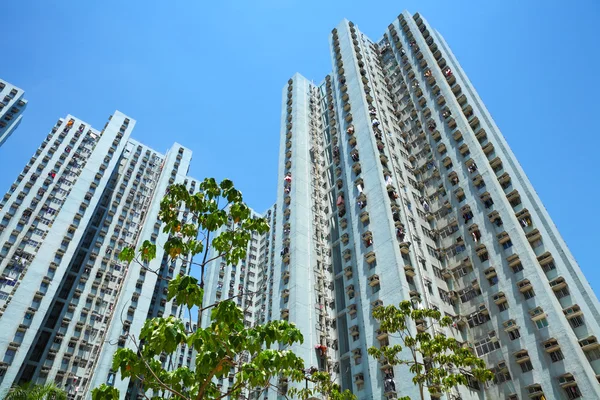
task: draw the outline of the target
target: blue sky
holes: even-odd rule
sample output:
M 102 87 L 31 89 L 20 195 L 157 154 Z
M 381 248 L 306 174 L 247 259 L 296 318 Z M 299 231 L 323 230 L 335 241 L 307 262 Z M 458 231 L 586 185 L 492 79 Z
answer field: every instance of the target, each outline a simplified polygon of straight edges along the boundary
M 138 120 L 133 137 L 163 152 L 176 140 L 195 151 L 191 174 L 196 177 L 232 178 L 253 208 L 263 211 L 275 200 L 281 93 L 281 88 L 295 71 L 319 82 L 331 68 L 326 35 L 345 17 L 351 20 L 370 37 L 377 40 L 390 22 L 404 9 L 422 14 L 446 39 L 500 127 L 594 289 L 600 291 L 600 270 L 595 252 L 600 240 L 600 214 L 594 210 L 600 193 L 599 165 L 600 133 L 594 118 L 600 110 L 600 49 L 596 27 L 600 18 L 600 2 L 594 0 L 570 2 L 548 1 L 353 1 L 273 0 L 237 1 L 67 1 L 9 2 L 2 6 L 3 37 L 0 77 L 24 89 L 29 103 L 22 125 L 0 150 L 0 192 L 5 192 L 58 118 L 70 113 L 100 128 L 116 108 Z

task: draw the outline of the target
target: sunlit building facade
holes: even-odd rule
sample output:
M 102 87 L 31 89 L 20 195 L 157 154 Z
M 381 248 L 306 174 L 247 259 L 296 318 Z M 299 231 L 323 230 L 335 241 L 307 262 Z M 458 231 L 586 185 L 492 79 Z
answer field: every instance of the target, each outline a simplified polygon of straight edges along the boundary
M 123 398 L 136 398 L 143 389 L 139 382 L 121 378 L 112 368 L 112 357 L 119 347 L 136 348 L 140 343 L 135 341 L 147 317 L 182 314 L 180 307 L 165 298 L 169 279 L 178 274 L 188 273 L 190 266 L 186 261 L 172 261 L 163 253 L 162 246 L 168 238 L 158 219 L 159 204 L 169 185 L 176 183 L 185 184 L 193 194 L 199 183 L 187 175 L 192 152 L 176 143 L 165 156 L 130 138 L 136 121 L 116 111 L 102 130 L 95 129 L 85 122 L 71 115 L 58 121 L 2 200 L 0 210 L 0 323 L 3 327 L 0 333 L 0 388 L 5 389 L 18 382 L 55 382 L 74 399 L 89 398 L 91 389 L 105 382 L 119 388 Z M 122 247 L 138 245 L 148 239 L 158 246 L 156 259 L 147 263 L 133 262 L 128 266 L 117 259 Z M 182 348 L 174 356 L 160 359 L 167 368 L 193 364 L 193 350 Z M 187 320 L 191 332 L 196 323 Z
M 415 332 L 425 329 L 457 338 L 485 361 L 496 377 L 484 386 L 467 374 L 469 386 L 446 393 L 433 393 L 431 398 L 548 399 L 600 398 L 598 379 L 600 365 L 598 301 L 520 165 L 444 39 L 419 14 L 402 13 L 388 26 L 382 38 L 373 42 L 350 21 L 342 21 L 329 36 L 333 72 L 318 85 L 297 74 L 289 80 L 283 92 L 277 212 L 272 241 L 276 254 L 271 319 L 282 318 L 298 324 L 304 335 L 305 343 L 294 348 L 310 366 L 331 372 L 341 385 L 363 399 L 419 395 L 407 367 L 393 367 L 367 356 L 368 347 L 396 344 L 398 338 L 381 330 L 371 314 L 374 307 L 410 300 L 418 307 L 436 308 L 456 321 L 452 328 L 428 327 L 426 320 L 411 327 Z M 265 398 L 281 397 L 289 383 L 279 381 L 280 392 L 264 393 Z
M 0 79 L 0 146 L 2 146 L 8 138 L 15 130 L 21 122 L 23 112 L 27 105 L 27 100 L 24 99 L 24 91 L 4 80 Z

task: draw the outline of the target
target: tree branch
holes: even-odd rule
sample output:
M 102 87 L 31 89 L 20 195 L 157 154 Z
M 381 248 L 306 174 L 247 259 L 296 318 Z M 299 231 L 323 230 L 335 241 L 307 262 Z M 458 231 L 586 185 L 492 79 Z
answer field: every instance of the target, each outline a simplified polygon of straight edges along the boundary
M 133 335 L 129 335 L 131 338 L 133 343 L 138 351 L 139 356 L 150 373 L 156 380 L 159 385 L 168 391 L 184 399 L 191 400 L 176 390 L 170 387 L 161 381 L 150 366 L 142 354 L 135 338 Z
M 230 365 L 230 359 L 229 357 L 225 358 L 224 356 L 224 358 L 220 360 L 217 364 L 209 373 L 200 387 L 199 390 L 196 400 L 201 400 L 208 385 L 211 381 L 213 377 L 216 373 L 218 369 L 224 365 L 225 363 L 229 363 Z

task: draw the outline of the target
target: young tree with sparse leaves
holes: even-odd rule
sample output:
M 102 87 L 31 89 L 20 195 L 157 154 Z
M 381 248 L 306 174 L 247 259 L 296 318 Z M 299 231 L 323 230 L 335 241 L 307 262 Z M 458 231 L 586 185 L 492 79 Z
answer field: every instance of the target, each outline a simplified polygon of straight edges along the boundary
M 391 365 L 403 365 L 408 367 L 413 376 L 412 382 L 419 387 L 420 400 L 425 400 L 425 389 L 431 394 L 447 392 L 454 388 L 468 384 L 467 375 L 480 382 L 484 382 L 492 379 L 493 375 L 485 366 L 485 362 L 468 349 L 463 347 L 456 339 L 439 334 L 432 335 L 429 331 L 432 324 L 442 327 L 452 326 L 453 320 L 448 316 L 443 317 L 440 311 L 432 309 L 421 309 L 417 307 L 410 301 L 402 301 L 397 308 L 393 305 L 377 307 L 373 312 L 374 318 L 380 322 L 380 330 L 400 340 L 401 344 L 368 348 L 368 354 L 384 363 Z M 386 392 L 395 392 L 395 383 L 390 373 L 384 382 Z M 399 400 L 410 400 L 410 396 L 399 397 Z M 412 335 L 418 325 L 417 333 Z
M 206 179 L 200 184 L 198 193 L 191 194 L 183 184 L 171 185 L 161 203 L 159 217 L 169 237 L 163 248 L 170 259 L 189 260 L 196 256 L 202 258 L 201 262 L 191 262 L 200 268 L 200 280 L 190 275 L 177 276 L 169 282 L 167 298 L 188 309 L 188 314 L 196 306 L 199 314 L 210 309 L 210 325 L 190 332 L 181 319 L 174 316 L 153 318 L 146 321 L 138 337 L 128 335 L 136 349 L 124 348 L 118 349 L 113 360 L 113 369 L 137 382 L 141 393 L 153 392 L 152 399 L 166 398 L 184 400 L 243 398 L 251 389 L 280 390 L 276 383 L 282 378 L 288 381 L 302 383 L 303 389 L 291 387 L 287 395 L 305 399 L 314 396 L 336 400 L 351 400 L 355 397 L 348 391 L 342 392 L 327 373 L 305 369 L 303 360 L 290 350 L 278 350 L 279 345 L 289 346 L 304 341 L 301 332 L 295 325 L 286 321 L 272 321 L 264 325 L 247 328 L 244 324 L 244 314 L 233 299 L 239 296 L 251 296 L 253 293 L 243 293 L 215 304 L 202 305 L 205 269 L 212 260 L 221 258 L 228 264 L 235 265 L 246 256 L 246 250 L 253 231 L 263 235 L 269 228 L 266 220 L 253 218 L 240 193 L 229 179 L 218 183 L 213 179 Z M 181 344 L 187 344 L 197 351 L 194 368 L 184 366 L 170 370 L 163 368 L 158 357 L 175 353 Z M 156 246 L 149 241 L 145 241 L 138 250 L 126 248 L 121 251 L 119 258 L 127 262 L 137 262 L 142 266 L 156 257 Z M 92 391 L 93 400 L 114 400 L 119 398 L 119 391 L 114 387 L 104 384 Z M 234 383 L 225 391 L 217 383 L 217 379 L 228 377 L 234 367 L 235 371 Z M 231 228 L 215 234 L 230 221 L 234 223 Z M 239 361 L 242 354 L 249 355 L 247 362 Z M 190 217 L 183 221 L 183 211 Z M 207 258 L 210 252 L 214 258 Z

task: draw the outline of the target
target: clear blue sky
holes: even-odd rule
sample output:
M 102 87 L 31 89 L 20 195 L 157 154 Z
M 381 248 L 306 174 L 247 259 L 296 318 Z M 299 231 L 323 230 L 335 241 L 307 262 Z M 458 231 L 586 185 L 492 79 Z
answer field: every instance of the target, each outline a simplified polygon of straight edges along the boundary
M 281 88 L 295 71 L 319 82 L 331 69 L 326 35 L 345 17 L 355 22 L 361 30 L 375 40 L 403 9 L 420 13 L 445 37 L 497 122 L 595 290 L 600 291 L 600 266 L 595 252 L 600 244 L 600 214 L 594 209 L 600 195 L 600 132 L 594 118 L 600 114 L 600 47 L 597 26 L 600 20 L 600 0 L 556 1 L 331 1 L 296 0 L 182 1 L 80 1 L 7 1 L 2 6 L 2 57 L 0 77 L 24 89 L 29 103 L 22 125 L 0 150 L 0 193 L 4 193 L 57 119 L 71 113 L 100 128 L 116 108 L 138 120 L 133 137 L 163 152 L 176 140 L 195 151 L 191 174 L 199 179 L 208 176 L 233 178 L 255 210 L 264 210 L 275 200 L 281 93 Z

